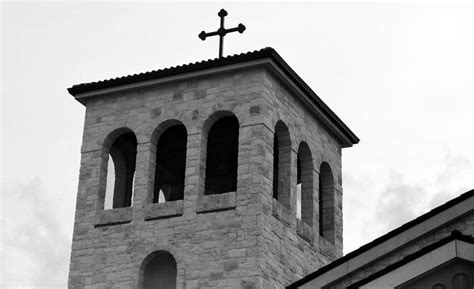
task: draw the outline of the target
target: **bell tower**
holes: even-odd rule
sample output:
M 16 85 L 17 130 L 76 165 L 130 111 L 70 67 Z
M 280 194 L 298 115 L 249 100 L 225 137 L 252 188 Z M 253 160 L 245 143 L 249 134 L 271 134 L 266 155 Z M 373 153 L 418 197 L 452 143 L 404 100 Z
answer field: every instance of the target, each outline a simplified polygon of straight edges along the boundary
M 69 279 L 69 288 L 281 288 L 342 255 L 342 204 L 341 149 L 356 144 L 359 140 L 271 47 L 258 51 L 97 82 L 75 85 L 68 90 L 86 109 Z

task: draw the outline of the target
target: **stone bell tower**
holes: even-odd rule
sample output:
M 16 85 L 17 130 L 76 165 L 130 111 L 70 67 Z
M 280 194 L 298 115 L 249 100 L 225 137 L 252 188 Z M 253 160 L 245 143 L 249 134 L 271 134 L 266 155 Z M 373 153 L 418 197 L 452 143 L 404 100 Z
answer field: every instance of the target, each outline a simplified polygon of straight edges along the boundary
M 258 51 L 97 82 L 75 85 L 68 90 L 86 109 L 80 174 L 69 277 L 69 288 L 281 288 L 334 259 L 342 255 L 342 204 L 341 149 L 357 143 L 358 139 L 271 47 Z

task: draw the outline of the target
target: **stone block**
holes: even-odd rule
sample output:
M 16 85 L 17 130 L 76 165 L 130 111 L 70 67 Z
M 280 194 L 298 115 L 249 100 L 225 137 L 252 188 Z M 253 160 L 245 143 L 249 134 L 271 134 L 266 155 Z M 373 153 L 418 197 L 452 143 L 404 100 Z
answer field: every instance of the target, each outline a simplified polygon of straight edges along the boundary
M 126 207 L 124 208 L 118 208 L 107 210 L 100 210 L 96 212 L 95 226 L 102 226 L 120 224 L 127 223 L 131 222 L 132 218 L 132 208 L 130 207 Z
M 209 195 L 200 196 L 198 199 L 197 209 L 197 213 L 217 212 L 219 211 L 228 210 L 236 208 L 236 192 L 228 192 L 228 193 Z
M 272 199 L 273 205 L 272 213 L 274 217 L 291 227 L 296 227 L 296 216 L 293 215 L 292 212 L 277 200 L 276 199 Z
M 312 228 L 300 219 L 297 219 L 297 235 L 304 239 L 311 244 L 313 244 L 314 238 L 314 232 Z
M 176 201 L 172 201 L 161 203 L 154 203 L 145 205 L 145 220 L 159 219 L 180 216 L 183 214 L 183 200 L 178 200 Z

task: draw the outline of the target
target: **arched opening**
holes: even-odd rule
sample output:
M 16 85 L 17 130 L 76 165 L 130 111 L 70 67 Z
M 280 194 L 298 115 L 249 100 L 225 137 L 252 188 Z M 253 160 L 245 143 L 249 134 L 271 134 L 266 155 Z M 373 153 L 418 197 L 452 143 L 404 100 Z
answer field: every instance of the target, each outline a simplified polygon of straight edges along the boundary
M 278 200 L 289 209 L 290 207 L 290 183 L 291 141 L 288 128 L 282 121 L 278 121 L 275 127 L 273 151 L 273 198 Z
M 134 181 L 136 163 L 137 141 L 135 134 L 132 132 L 126 132 L 116 138 L 108 150 L 109 151 L 109 155 L 107 167 L 107 177 L 105 197 L 104 205 L 104 209 L 118 208 L 125 207 L 130 207 L 132 203 L 132 196 Z
M 297 161 L 297 218 L 301 219 L 305 223 L 311 227 L 313 223 L 313 166 L 311 152 L 307 143 L 303 141 L 298 148 Z
M 452 280 L 452 288 L 455 289 L 467 289 L 471 288 L 469 279 L 466 274 L 462 273 L 455 274 Z
M 164 202 L 169 201 L 182 200 L 184 195 L 184 186 L 186 162 L 187 131 L 184 125 L 175 125 L 172 126 L 162 133 L 157 144 L 156 157 L 155 180 L 153 195 L 153 203 Z
M 205 195 L 219 194 L 227 192 L 237 191 L 237 178 L 238 148 L 239 124 L 236 116 L 225 116 L 216 121 L 209 130 L 207 141 L 207 150 L 205 188 Z
M 144 262 L 142 272 L 143 276 L 142 287 L 144 289 L 175 289 L 177 281 L 177 266 L 176 261 L 173 256 L 169 253 L 165 251 L 156 251 L 146 258 Z
M 319 231 L 320 235 L 329 241 L 334 243 L 335 226 L 334 209 L 334 180 L 332 172 L 330 167 L 328 163 L 324 162 L 321 165 L 319 175 Z
M 299 152 L 298 151 L 297 160 L 297 180 L 296 185 L 297 183 L 296 192 L 296 215 L 297 219 L 301 220 L 301 216 L 302 214 L 301 210 L 302 202 L 302 194 L 301 171 L 301 161 Z

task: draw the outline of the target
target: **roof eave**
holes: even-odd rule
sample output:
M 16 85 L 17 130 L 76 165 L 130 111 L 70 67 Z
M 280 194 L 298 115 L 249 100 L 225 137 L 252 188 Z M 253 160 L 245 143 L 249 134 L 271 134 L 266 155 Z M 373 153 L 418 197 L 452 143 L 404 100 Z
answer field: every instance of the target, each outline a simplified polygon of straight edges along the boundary
M 315 114 L 320 119 L 334 132 L 342 147 L 350 147 L 359 142 L 359 139 L 296 73 L 273 48 L 265 48 L 255 52 L 231 56 L 222 59 L 218 59 L 207 61 L 139 74 L 98 82 L 76 85 L 68 88 L 68 92 L 75 97 L 76 100 L 85 105 L 85 101 L 91 97 L 106 94 L 132 89 L 141 88 L 167 82 L 186 79 L 199 76 L 201 77 L 233 70 L 248 68 L 263 65 L 275 74 L 295 91 L 298 96 Z
M 336 270 L 340 276 L 336 278 L 333 276 L 330 277 L 332 283 L 342 278 L 341 276 L 353 272 L 361 267 L 357 265 L 352 269 L 348 268 L 348 262 L 366 254 L 374 259 L 378 259 L 371 250 L 379 246 L 385 247 L 387 241 L 400 237 L 400 244 L 402 239 L 411 239 L 407 237 L 403 238 L 399 236 L 414 230 L 415 226 L 422 226 L 424 231 L 417 235 L 422 235 L 427 232 L 433 231 L 447 223 L 451 222 L 473 211 L 474 205 L 474 190 L 470 190 L 451 200 L 439 206 L 411 221 L 387 233 L 372 241 L 336 260 L 324 266 L 287 286 L 286 289 L 296 289 L 318 278 L 324 277 L 325 274 L 332 275 L 329 272 Z M 428 221 L 439 217 L 439 219 L 432 222 L 431 226 L 428 225 Z M 454 216 L 449 210 L 456 211 L 458 215 Z M 365 263 L 368 258 L 362 258 Z M 441 223 L 440 219 L 445 219 Z M 395 250 L 392 248 L 387 251 Z M 352 262 L 356 264 L 361 262 Z

